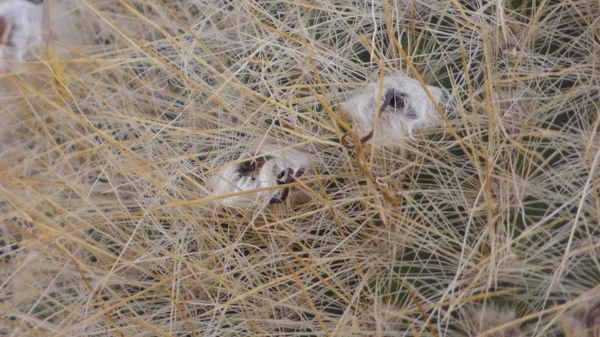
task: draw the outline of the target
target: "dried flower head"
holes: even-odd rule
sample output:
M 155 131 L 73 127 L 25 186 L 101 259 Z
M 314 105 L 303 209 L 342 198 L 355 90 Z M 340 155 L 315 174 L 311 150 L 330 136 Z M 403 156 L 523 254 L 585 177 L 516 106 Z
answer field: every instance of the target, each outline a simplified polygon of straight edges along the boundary
M 281 203 L 286 200 L 289 192 L 289 187 L 276 188 L 270 189 L 268 188 L 289 184 L 304 174 L 309 166 L 309 155 L 293 149 L 283 149 L 273 145 L 263 145 L 257 150 L 243 153 L 233 165 L 229 164 L 224 168 L 218 171 L 211 179 L 209 183 L 212 187 L 213 195 L 223 197 L 218 199 L 218 203 L 225 206 L 251 206 L 267 202 L 271 204 Z M 261 189 L 255 192 L 243 193 L 257 189 Z
M 343 110 L 349 118 L 355 121 L 362 134 L 373 132 L 378 109 L 379 111 L 379 119 L 376 126 L 378 143 L 383 142 L 383 137 L 412 135 L 413 130 L 434 125 L 434 120 L 439 118 L 434 105 L 419 82 L 403 75 L 384 77 L 381 91 L 379 81 L 368 84 L 361 94 L 342 104 Z M 440 88 L 432 86 L 427 86 L 428 91 L 438 104 L 444 99 L 444 91 Z M 380 107 L 375 106 L 381 94 Z

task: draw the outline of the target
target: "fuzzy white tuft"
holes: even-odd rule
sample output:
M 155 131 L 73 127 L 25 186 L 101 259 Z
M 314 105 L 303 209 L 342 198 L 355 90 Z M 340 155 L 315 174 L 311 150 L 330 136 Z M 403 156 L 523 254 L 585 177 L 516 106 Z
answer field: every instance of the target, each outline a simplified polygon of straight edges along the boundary
M 307 170 L 309 166 L 309 159 L 308 155 L 293 149 L 283 149 L 271 144 L 259 146 L 258 150 L 243 152 L 233 165 L 229 163 L 212 177 L 209 183 L 212 187 L 213 195 L 220 197 L 217 202 L 224 206 L 235 206 L 250 207 L 264 204 L 269 202 L 270 198 L 276 197 L 277 193 L 282 193 L 282 189 L 267 189 L 277 186 L 278 175 L 285 170 L 292 169 L 294 173 Z M 243 166 L 250 162 L 259 162 L 265 160 L 256 166 L 255 170 L 244 170 Z M 251 192 L 245 193 L 239 194 L 239 192 Z M 257 189 L 261 191 L 252 192 Z
M 379 119 L 376 125 L 377 131 L 375 142 L 384 144 L 389 137 L 400 137 L 411 136 L 413 130 L 435 125 L 434 121 L 439 119 L 435 106 L 419 82 L 406 76 L 384 76 L 382 90 L 379 82 L 374 82 L 367 85 L 359 95 L 342 104 L 343 111 L 355 122 L 363 135 L 373 130 L 379 108 L 376 103 L 383 104 L 387 95 L 396 95 L 383 111 L 379 111 Z M 432 86 L 427 86 L 428 91 L 439 105 L 444 98 L 444 91 L 440 88 Z
M 19 61 L 23 61 L 28 47 L 39 44 L 42 40 L 42 6 L 28 1 L 19 0 L 0 1 L 0 67 L 2 67 L 3 59 L 13 59 Z
M 50 42 L 59 41 L 58 46 L 60 50 L 63 45 L 76 45 L 91 44 L 97 35 L 98 25 L 93 23 L 90 19 L 90 13 L 84 16 L 85 8 L 81 2 L 72 0 L 55 0 L 46 7 L 42 1 L 10 0 L 0 1 L 0 69 L 5 68 L 12 62 L 22 62 L 32 58 L 29 51 L 32 47 L 41 45 L 44 39 L 44 23 L 45 10 L 48 10 L 48 37 Z
M 568 332 L 568 336 L 577 337 L 595 337 L 600 335 L 600 307 L 599 296 L 590 296 L 596 301 L 589 301 L 567 311 L 564 316 L 564 320 L 566 332 Z
M 471 308 L 466 315 L 469 317 L 465 317 L 469 322 L 471 326 L 471 335 L 483 335 L 491 337 L 518 337 L 523 335 L 517 323 L 511 323 L 516 319 L 516 314 L 514 310 L 506 308 L 503 309 L 487 305 L 485 305 L 475 309 Z

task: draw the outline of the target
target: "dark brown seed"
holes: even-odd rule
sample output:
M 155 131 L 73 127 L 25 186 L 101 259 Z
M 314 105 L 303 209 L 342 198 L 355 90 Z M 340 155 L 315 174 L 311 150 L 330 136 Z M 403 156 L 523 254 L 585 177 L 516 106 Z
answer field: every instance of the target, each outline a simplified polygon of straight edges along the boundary
M 380 109 L 380 114 L 385 112 L 388 107 L 392 107 L 395 110 L 403 108 L 405 104 L 405 100 L 403 95 L 393 90 L 389 90 L 386 94 L 384 98 L 384 100 Z
M 262 156 L 264 157 L 260 157 L 253 159 L 248 160 L 240 164 L 239 169 L 238 167 L 238 172 L 243 175 L 247 175 L 251 174 L 256 171 L 261 169 L 264 164 L 265 164 L 267 160 L 271 159 L 271 157 L 269 156 Z
M 284 188 L 282 193 L 280 197 L 274 197 L 270 199 L 269 203 L 272 204 L 278 204 L 284 202 L 287 198 L 289 194 L 289 188 L 285 187 L 287 188 Z
M 283 184 L 287 184 L 291 183 L 293 179 L 294 171 L 292 168 L 287 168 L 279 173 L 277 177 L 277 184 L 281 185 Z

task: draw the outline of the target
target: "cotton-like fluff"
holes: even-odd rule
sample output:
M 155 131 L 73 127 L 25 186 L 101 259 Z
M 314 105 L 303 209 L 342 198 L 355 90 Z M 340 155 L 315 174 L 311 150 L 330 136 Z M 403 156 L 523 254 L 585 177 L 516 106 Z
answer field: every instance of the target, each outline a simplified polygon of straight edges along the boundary
M 516 314 L 514 310 L 507 308 L 503 309 L 490 306 L 483 306 L 467 312 L 467 318 L 474 329 L 473 333 L 477 335 L 484 334 L 491 337 L 519 337 L 523 336 L 518 323 L 510 323 L 516 320 Z
M 40 91 L 46 80 L 55 76 L 66 85 L 68 81 L 67 73 L 76 74 L 87 66 L 85 62 L 74 62 L 68 61 L 87 53 L 84 46 L 93 46 L 97 38 L 103 36 L 100 19 L 79 0 L 0 0 L 0 112 L 12 110 L 17 101 L 28 95 L 28 91 L 20 89 L 15 83 L 22 82 Z M 98 0 L 94 5 L 102 5 L 106 0 Z
M 600 335 L 600 302 L 598 301 L 599 295 L 592 295 L 590 298 L 597 300 L 582 304 L 567 311 L 564 316 L 565 327 L 569 334 L 567 335 L 581 337 L 592 337 Z
M 41 43 L 42 39 L 42 16 L 43 11 L 42 0 L 0 0 L 0 69 L 6 61 L 4 60 L 11 59 L 18 61 L 23 61 L 28 47 Z
M 85 8 L 84 4 L 76 0 L 54 0 L 46 7 L 43 0 L 0 0 L 0 70 L 5 69 L 12 62 L 22 62 L 32 58 L 28 52 L 32 47 L 41 45 L 44 39 L 44 34 L 48 33 L 49 43 L 55 47 L 62 53 L 68 50 L 64 45 L 83 45 L 93 43 L 98 33 L 98 25 L 94 20 L 93 14 Z M 48 10 L 48 23 L 44 23 L 45 10 Z M 44 33 L 44 27 L 47 27 L 48 31 Z M 58 44 L 54 43 L 59 40 Z
M 300 178 L 309 168 L 310 162 L 308 154 L 292 149 L 283 149 L 274 145 L 263 145 L 257 150 L 244 152 L 233 164 L 225 162 L 224 167 L 214 174 L 209 181 L 213 196 L 220 197 L 215 201 L 222 206 L 230 206 L 249 207 L 262 205 L 282 203 L 286 200 L 290 189 L 284 185 L 294 182 L 296 178 Z M 281 186 L 281 188 L 276 188 L 251 192 L 257 189 L 267 188 Z M 229 195 L 242 192 L 241 194 L 229 196 Z
M 347 117 L 355 122 L 360 130 L 360 134 L 366 142 L 371 137 L 374 126 L 377 110 L 380 110 L 377 125 L 377 131 L 373 138 L 376 144 L 384 145 L 392 137 L 398 137 L 411 136 L 413 131 L 417 129 L 435 125 L 435 120 L 440 118 L 434 105 L 419 82 L 403 75 L 384 77 L 382 91 L 378 81 L 368 84 L 360 94 L 343 103 L 342 108 Z M 444 91 L 440 88 L 432 86 L 426 86 L 436 103 L 440 104 L 444 98 Z M 377 106 L 377 99 L 380 94 L 380 106 Z

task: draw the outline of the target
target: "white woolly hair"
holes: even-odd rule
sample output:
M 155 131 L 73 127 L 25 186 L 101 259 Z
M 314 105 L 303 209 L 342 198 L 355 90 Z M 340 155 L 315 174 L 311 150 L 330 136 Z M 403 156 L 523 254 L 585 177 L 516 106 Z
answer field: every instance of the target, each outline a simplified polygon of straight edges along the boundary
M 558 323 L 565 323 L 561 328 L 568 336 L 577 337 L 597 337 L 600 333 L 600 293 L 595 292 L 586 296 L 585 302 L 579 304 L 566 311 L 563 317 L 565 320 Z
M 2 60 L 9 58 L 19 61 L 23 61 L 25 56 L 26 49 L 33 45 L 39 44 L 42 40 L 42 5 L 22 0 L 11 0 L 0 2 L 0 69 L 2 66 Z
M 414 130 L 434 125 L 439 116 L 433 103 L 420 83 L 415 80 L 403 75 L 385 76 L 381 88 L 379 81 L 370 83 L 363 89 L 361 93 L 346 102 L 342 103 L 343 110 L 349 118 L 355 121 L 362 134 L 372 131 L 376 123 L 377 133 L 375 142 L 383 141 L 382 137 L 400 137 L 411 136 Z M 427 86 L 428 91 L 439 105 L 446 95 L 442 89 L 434 86 Z M 395 106 L 391 104 L 377 114 L 385 100 L 386 95 L 396 95 L 392 100 L 401 104 Z M 379 121 L 375 123 L 378 115 Z
M 516 318 L 516 314 L 514 310 L 510 308 L 501 308 L 490 305 L 483 305 L 479 306 L 468 306 L 464 314 L 465 322 L 469 326 L 470 334 L 468 335 L 484 335 L 492 337 L 515 337 L 522 336 L 522 333 L 517 323 L 512 323 Z
M 89 20 L 89 15 L 83 15 L 85 5 L 79 1 L 69 0 L 54 0 L 51 5 L 46 7 L 42 1 L 12 0 L 0 0 L 0 69 L 5 68 L 8 62 L 20 62 L 31 59 L 29 48 L 43 44 L 45 25 L 48 29 L 48 38 L 54 41 L 59 41 L 58 49 L 66 45 L 81 45 L 93 43 L 100 27 Z M 48 10 L 47 16 L 49 23 L 44 23 L 45 10 Z
M 283 189 L 268 189 L 278 185 L 277 180 L 279 174 L 285 170 L 292 169 L 295 176 L 300 170 L 305 171 L 309 170 L 309 155 L 291 148 L 282 148 L 272 144 L 263 144 L 257 148 L 242 153 L 237 160 L 224 164 L 225 167 L 216 172 L 209 180 L 213 196 L 217 196 L 216 202 L 223 206 L 238 206 L 242 207 L 265 206 L 271 198 L 281 193 Z M 254 162 L 259 162 L 265 160 L 257 165 L 255 170 L 244 172 L 243 165 Z

